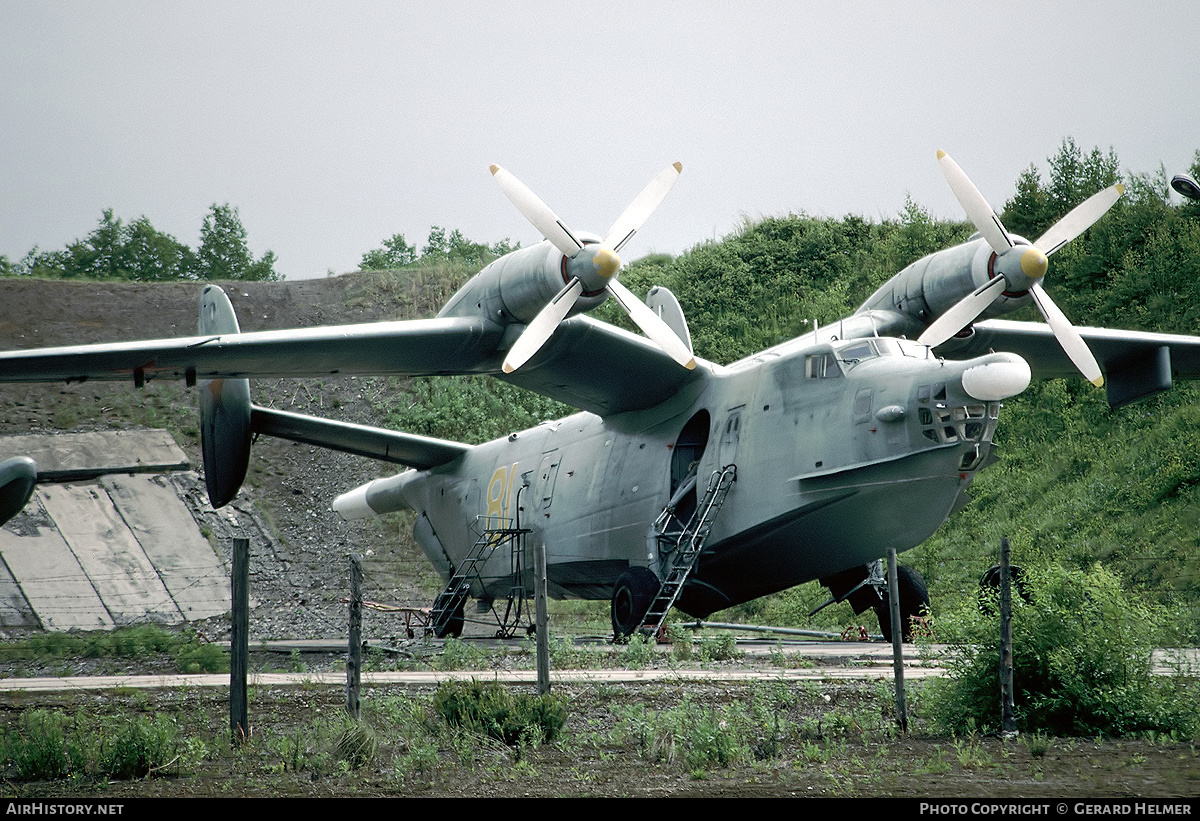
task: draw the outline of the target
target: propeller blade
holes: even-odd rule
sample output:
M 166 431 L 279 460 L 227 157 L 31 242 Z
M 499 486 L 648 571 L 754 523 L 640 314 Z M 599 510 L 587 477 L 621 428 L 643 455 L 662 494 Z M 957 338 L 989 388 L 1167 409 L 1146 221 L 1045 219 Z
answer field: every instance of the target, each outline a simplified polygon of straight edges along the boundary
M 678 179 L 682 170 L 682 163 L 676 162 L 658 174 L 632 202 L 608 230 L 602 244 L 618 253 L 663 201 Z
M 1078 236 L 1102 217 L 1123 194 L 1124 186 L 1117 184 L 1101 191 L 1086 200 L 1071 211 L 1049 229 L 1033 244 L 1049 257 L 1070 241 Z
M 940 345 L 976 319 L 1005 289 L 1006 281 L 1002 276 L 997 276 L 978 288 L 973 293 L 962 299 L 929 325 L 917 340 L 921 343 L 933 347 Z
M 575 304 L 582 292 L 583 284 L 579 278 L 573 277 L 571 281 L 536 315 L 510 349 L 503 363 L 503 373 L 510 373 L 520 367 L 540 350 Z
M 1029 290 L 1038 308 L 1046 320 L 1064 351 L 1084 377 L 1097 387 L 1101 387 L 1104 381 L 1100 367 L 1082 337 L 1044 290 L 1036 281 Z
M 528 221 L 565 256 L 572 258 L 584 245 L 542 200 L 512 174 L 494 163 L 490 168 L 491 172 L 504 193 Z
M 944 176 L 970 220 L 996 253 L 1001 253 L 1013 247 L 1014 243 L 998 217 L 979 191 L 963 171 L 946 152 L 938 150 L 938 160 Z
M 690 370 L 695 368 L 696 364 L 692 351 L 658 315 L 648 307 L 614 277 L 607 285 L 608 291 L 634 322 L 647 336 L 655 342 L 674 360 Z

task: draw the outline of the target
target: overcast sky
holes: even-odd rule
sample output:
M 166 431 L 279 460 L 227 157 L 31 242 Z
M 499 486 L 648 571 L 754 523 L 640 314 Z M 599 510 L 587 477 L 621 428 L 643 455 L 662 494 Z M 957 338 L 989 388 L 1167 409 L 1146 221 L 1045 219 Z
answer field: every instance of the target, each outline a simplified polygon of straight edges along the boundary
M 1011 196 L 1019 173 L 1033 163 L 1042 169 L 1069 135 L 1083 148 L 1112 149 L 1129 172 L 1186 171 L 1200 145 L 1200 1 L 989 2 L 499 2 L 27 2 L 7 0 L 0 7 L 0 252 L 15 262 L 33 247 L 54 251 L 92 231 L 106 207 L 128 223 L 144 214 L 155 227 L 194 247 L 209 206 L 226 202 L 239 209 L 254 255 L 274 250 L 277 270 L 291 280 L 356 269 L 362 254 L 397 232 L 419 247 L 433 225 L 459 229 L 474 241 L 541 239 L 507 201 L 488 173 L 489 163 L 502 164 L 534 190 L 575 230 L 602 233 L 655 173 L 678 159 L 685 171 L 670 196 L 622 255 L 629 260 L 656 250 L 674 253 L 734 231 L 744 218 L 802 212 L 817 216 L 894 218 L 909 196 L 937 217 L 963 217 L 936 167 L 936 150 L 948 150 L 997 209 Z

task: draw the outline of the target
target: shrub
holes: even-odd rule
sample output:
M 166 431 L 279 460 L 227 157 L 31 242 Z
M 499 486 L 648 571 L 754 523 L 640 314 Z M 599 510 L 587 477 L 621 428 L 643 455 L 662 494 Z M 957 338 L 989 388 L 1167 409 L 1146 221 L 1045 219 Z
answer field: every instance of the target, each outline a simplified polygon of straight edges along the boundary
M 43 780 L 63 777 L 70 773 L 72 767 L 67 745 L 65 726 L 66 720 L 62 715 L 38 709 L 25 713 L 21 716 L 18 730 L 5 737 L 2 753 L 12 766 L 15 779 L 20 781 Z
M 718 634 L 714 635 L 701 637 L 699 644 L 699 653 L 702 661 L 728 661 L 736 659 L 739 655 L 736 644 L 736 638 L 731 634 Z
M 533 696 L 526 694 L 516 694 L 497 682 L 481 683 L 474 680 L 470 682 L 447 681 L 440 684 L 434 700 L 434 709 L 449 726 L 464 728 L 487 736 L 510 746 L 553 741 L 565 725 L 567 713 L 565 703 L 552 695 Z
M 1098 564 L 1082 571 L 1051 564 L 1041 567 L 1026 566 L 1024 579 L 1030 602 L 1013 597 L 1013 670 L 1015 718 L 1020 731 L 1082 736 L 1123 735 L 1152 731 L 1191 737 L 1200 727 L 1196 684 L 1152 675 L 1152 639 L 1166 615 L 1163 609 L 1124 589 L 1115 576 Z M 935 633 L 952 647 L 948 677 L 930 684 L 927 704 L 937 728 L 954 734 L 1000 728 L 1000 701 L 997 668 L 999 629 L 996 608 L 981 608 L 969 603 L 937 619 Z
M 121 779 L 140 778 L 177 763 L 184 752 L 184 745 L 179 728 L 173 718 L 162 715 L 151 718 L 140 716 L 121 722 L 117 727 L 101 728 L 97 731 L 102 741 L 98 762 L 100 772 L 112 778 Z
M 4 737 L 0 754 L 10 762 L 15 779 L 25 781 L 72 777 L 99 777 L 125 779 L 144 777 L 171 767 L 177 772 L 182 766 L 193 763 L 204 755 L 203 744 L 195 739 L 184 737 L 174 719 L 163 714 L 152 718 L 140 715 L 130 719 L 103 721 L 81 713 L 73 717 L 44 710 L 34 710 L 22 715 L 18 729 Z
M 378 755 L 379 743 L 374 730 L 370 725 L 354 720 L 348 719 L 336 741 L 335 747 L 338 759 L 344 761 L 353 769 L 359 769 L 373 763 Z

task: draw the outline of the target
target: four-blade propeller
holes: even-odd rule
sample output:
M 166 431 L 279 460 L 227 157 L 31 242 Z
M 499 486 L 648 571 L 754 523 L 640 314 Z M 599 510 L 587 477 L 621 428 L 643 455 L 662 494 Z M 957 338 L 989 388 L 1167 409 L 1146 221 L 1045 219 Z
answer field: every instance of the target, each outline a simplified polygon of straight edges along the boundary
M 1103 384 L 1102 371 L 1082 337 L 1041 286 L 1041 280 L 1048 267 L 1048 257 L 1083 232 L 1105 214 L 1123 193 L 1123 186 L 1118 184 L 1097 193 L 1068 213 L 1030 246 L 1016 243 L 976 187 L 956 163 L 943 151 L 938 151 L 938 160 L 949 185 L 973 224 L 997 255 L 994 266 L 996 276 L 954 305 L 932 323 L 919 337 L 919 341 L 932 347 L 939 345 L 970 324 L 1006 290 L 1027 290 L 1066 353 L 1079 371 L 1097 387 Z
M 675 163 L 657 175 L 629 205 L 598 244 L 584 244 L 540 198 L 508 171 L 496 165 L 491 166 L 491 172 L 504 193 L 517 208 L 567 259 L 567 272 L 571 277 L 560 292 L 534 317 L 508 352 L 503 364 L 504 373 L 511 373 L 536 354 L 575 305 L 581 295 L 607 291 L 628 314 L 636 325 L 675 361 L 692 370 L 696 364 L 691 348 L 654 312 L 619 282 L 617 277 L 621 263 L 619 252 L 661 203 L 676 182 L 682 170 L 681 163 Z

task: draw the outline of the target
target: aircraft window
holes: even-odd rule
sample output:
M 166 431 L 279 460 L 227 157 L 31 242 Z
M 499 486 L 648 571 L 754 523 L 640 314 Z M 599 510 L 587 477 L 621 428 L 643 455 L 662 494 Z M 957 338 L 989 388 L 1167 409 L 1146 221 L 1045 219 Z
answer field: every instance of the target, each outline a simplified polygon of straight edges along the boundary
M 929 358 L 929 347 L 912 340 L 884 337 L 879 337 L 871 341 L 879 354 L 885 356 L 904 356 L 922 359 Z
M 805 364 L 805 376 L 810 379 L 833 378 L 841 377 L 842 373 L 833 354 L 829 352 L 811 354 L 806 357 Z
M 914 340 L 898 339 L 900 340 L 893 340 L 898 346 L 902 355 L 920 359 L 926 359 L 930 357 L 931 352 L 929 347 Z
M 838 358 L 844 363 L 851 367 L 855 366 L 864 360 L 878 356 L 878 352 L 870 342 L 856 342 L 841 348 L 838 352 Z

